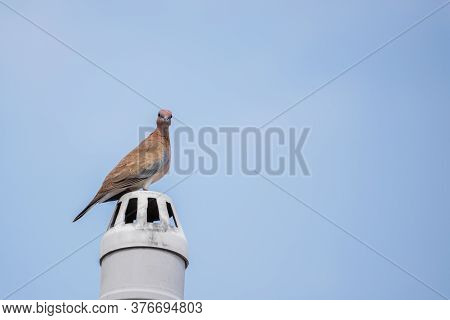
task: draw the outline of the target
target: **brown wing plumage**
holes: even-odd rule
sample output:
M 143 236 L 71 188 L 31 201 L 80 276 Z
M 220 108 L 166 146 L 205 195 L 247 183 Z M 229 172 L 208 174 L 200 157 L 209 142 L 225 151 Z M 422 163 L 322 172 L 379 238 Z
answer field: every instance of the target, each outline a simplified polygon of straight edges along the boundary
M 154 131 L 148 138 L 141 142 L 139 146 L 134 149 L 121 160 L 117 165 L 106 177 L 98 193 L 105 193 L 115 189 L 127 186 L 126 181 L 134 182 L 135 179 L 147 179 L 151 173 L 148 169 L 154 166 L 154 165 L 162 160 L 163 152 L 163 145 L 159 136 Z

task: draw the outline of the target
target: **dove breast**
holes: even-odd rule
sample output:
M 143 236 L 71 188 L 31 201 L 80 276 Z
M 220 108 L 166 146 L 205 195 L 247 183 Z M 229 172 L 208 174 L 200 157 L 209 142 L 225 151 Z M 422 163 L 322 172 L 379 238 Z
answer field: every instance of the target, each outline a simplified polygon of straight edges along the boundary
M 158 166 L 158 167 L 156 171 L 148 178 L 145 184 L 151 184 L 159 180 L 168 172 L 170 165 L 170 151 L 168 152 L 165 150 L 163 150 L 162 159 L 156 163 L 154 164 Z M 153 168 L 149 168 L 149 170 L 151 170 L 155 168 L 154 166 Z

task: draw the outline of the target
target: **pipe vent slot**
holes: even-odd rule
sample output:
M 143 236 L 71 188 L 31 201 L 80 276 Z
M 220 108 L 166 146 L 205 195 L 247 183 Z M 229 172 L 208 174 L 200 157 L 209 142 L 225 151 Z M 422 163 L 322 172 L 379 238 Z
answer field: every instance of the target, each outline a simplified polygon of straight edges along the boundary
M 178 228 L 178 225 L 175 217 L 173 211 L 171 204 L 168 202 L 166 202 L 167 210 L 168 210 L 169 220 L 169 226 L 172 227 Z
M 159 215 L 158 205 L 156 199 L 154 198 L 148 198 L 147 215 L 147 223 L 154 223 L 158 224 L 161 223 Z
M 138 200 L 137 198 L 133 198 L 129 200 L 125 214 L 125 224 L 133 223 L 136 221 L 137 213 L 137 204 Z
M 115 209 L 112 220 L 111 221 L 109 228 L 110 228 L 114 227 L 118 214 L 120 210 L 121 204 L 121 202 L 118 202 Z

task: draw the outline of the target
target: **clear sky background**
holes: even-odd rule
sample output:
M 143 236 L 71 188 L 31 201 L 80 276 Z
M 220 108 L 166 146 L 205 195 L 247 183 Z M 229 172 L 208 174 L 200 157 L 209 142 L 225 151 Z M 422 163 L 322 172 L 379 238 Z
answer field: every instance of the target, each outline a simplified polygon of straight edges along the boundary
M 190 245 L 190 265 L 186 274 L 186 299 L 438 299 L 450 296 L 449 218 L 450 12 L 449 5 L 272 123 L 275 127 L 313 128 L 303 150 L 312 175 L 270 176 L 271 180 L 400 266 L 403 271 L 259 176 L 247 176 L 236 170 L 231 176 L 220 170 L 215 176 L 194 175 L 168 192 L 174 201 Z M 38 1 L 3 1 L 156 103 L 167 108 L 195 130 L 205 126 L 258 127 L 446 2 L 441 0 L 367 1 L 238 1 L 209 2 L 195 1 Z M 70 222 L 96 192 L 105 175 L 121 157 L 139 142 L 139 127 L 154 125 L 156 108 L 0 3 L 0 190 L 2 196 L 0 246 L 0 297 L 4 297 L 105 230 L 114 204 L 99 205 L 77 224 Z M 99 292 L 99 238 L 10 296 L 14 299 L 97 299 Z M 162 192 L 186 177 L 172 172 L 151 188 Z M 217 146 L 221 168 L 226 160 L 223 146 Z M 182 124 L 174 121 L 171 131 Z

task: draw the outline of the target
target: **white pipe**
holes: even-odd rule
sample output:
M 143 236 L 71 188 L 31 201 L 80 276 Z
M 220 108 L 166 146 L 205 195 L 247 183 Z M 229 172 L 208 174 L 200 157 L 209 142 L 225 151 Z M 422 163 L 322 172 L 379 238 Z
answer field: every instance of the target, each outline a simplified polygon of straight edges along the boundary
M 172 201 L 167 195 L 161 193 L 148 191 L 135 191 L 123 195 L 118 202 L 119 211 L 111 219 L 110 227 L 104 235 L 101 242 L 100 256 L 101 274 L 100 299 L 184 299 L 184 288 L 185 270 L 188 264 L 188 254 L 187 241 Z M 137 211 L 134 216 L 132 210 L 137 201 Z M 153 218 L 159 218 L 159 221 L 149 222 Z M 127 216 L 129 223 L 125 223 Z

